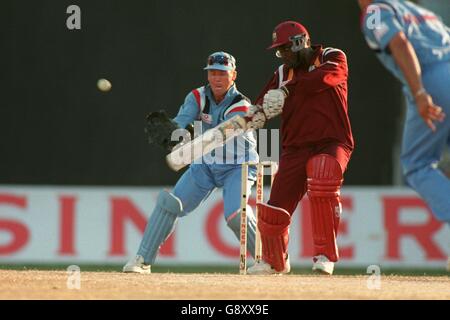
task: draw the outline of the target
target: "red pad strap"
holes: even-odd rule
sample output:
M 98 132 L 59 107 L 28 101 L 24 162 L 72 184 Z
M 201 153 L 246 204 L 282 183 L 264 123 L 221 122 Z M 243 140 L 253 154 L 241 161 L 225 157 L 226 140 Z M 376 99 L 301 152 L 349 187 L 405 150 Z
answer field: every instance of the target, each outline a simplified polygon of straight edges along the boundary
M 291 218 L 288 212 L 281 208 L 275 207 L 262 203 L 258 203 L 258 227 L 261 236 L 262 250 L 262 259 L 273 267 L 276 271 L 280 272 L 284 270 L 286 266 L 286 262 L 289 236 L 289 229 Z
M 335 262 L 339 259 L 337 244 L 336 240 L 340 217 L 341 209 L 340 196 L 340 189 L 343 179 L 342 170 L 338 161 L 333 157 L 327 154 L 319 154 L 309 160 L 306 167 L 307 173 L 308 195 L 311 205 L 311 214 L 312 228 L 314 247 L 314 255 L 324 255 L 331 261 Z

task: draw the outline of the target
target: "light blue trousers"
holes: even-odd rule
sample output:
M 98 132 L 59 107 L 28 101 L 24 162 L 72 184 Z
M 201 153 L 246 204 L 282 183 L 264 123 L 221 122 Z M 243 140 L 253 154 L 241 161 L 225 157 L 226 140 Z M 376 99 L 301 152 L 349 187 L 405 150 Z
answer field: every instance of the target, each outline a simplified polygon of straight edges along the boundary
M 183 211 L 185 216 L 199 206 L 203 201 L 207 199 L 211 192 L 216 188 L 223 188 L 224 215 L 226 219 L 240 208 L 241 194 L 241 177 L 242 165 L 216 165 L 194 164 L 185 172 L 174 187 L 173 194 L 180 199 L 183 204 Z M 255 181 L 256 177 L 256 168 L 250 166 L 249 171 L 249 180 Z
M 241 181 L 242 169 L 241 165 L 219 165 L 193 164 L 182 176 L 178 181 L 173 190 L 173 196 L 163 192 L 158 198 L 157 204 L 149 219 L 141 242 L 137 254 L 143 256 L 146 264 L 154 264 L 159 248 L 173 231 L 179 217 L 185 216 L 196 208 L 207 199 L 214 189 L 219 187 L 223 188 L 224 214 L 228 226 L 239 240 L 240 216 L 235 213 L 240 209 L 241 201 Z M 254 252 L 256 226 L 254 216 L 248 215 L 248 236 L 247 245 L 249 252 Z M 249 182 L 247 187 L 251 189 L 251 184 L 256 178 L 256 168 L 250 166 L 248 176 Z
M 441 160 L 445 146 L 450 146 L 450 62 L 434 64 L 424 68 L 422 79 L 426 90 L 432 97 L 435 104 L 442 107 L 447 116 L 442 123 L 436 122 L 437 131 L 433 132 L 425 123 L 418 113 L 415 103 L 411 96 L 407 96 L 407 110 L 406 121 L 403 134 L 403 139 L 401 159 L 404 173 L 407 182 L 413 189 L 417 191 L 426 202 L 437 219 L 444 221 L 450 224 L 450 180 L 437 167 L 438 162 Z

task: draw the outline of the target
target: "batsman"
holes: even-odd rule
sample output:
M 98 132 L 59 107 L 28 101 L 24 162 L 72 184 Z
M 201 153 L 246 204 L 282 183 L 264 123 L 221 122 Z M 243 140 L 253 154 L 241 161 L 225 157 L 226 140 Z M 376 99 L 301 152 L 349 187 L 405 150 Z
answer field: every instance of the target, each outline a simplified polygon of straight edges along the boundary
M 252 124 L 256 128 L 261 128 L 272 115 L 269 110 L 273 110 L 274 115 L 281 111 L 281 154 L 278 173 L 275 178 L 268 203 L 259 204 L 258 227 L 261 235 L 262 247 L 262 260 L 247 270 L 249 274 L 265 274 L 288 273 L 290 269 L 288 252 L 289 230 L 292 214 L 306 192 L 311 204 L 311 218 L 314 249 L 313 270 L 325 274 L 332 274 L 335 262 L 339 260 L 338 247 L 336 242 L 341 212 L 340 190 L 344 175 L 354 147 L 354 143 L 348 114 L 347 97 L 347 86 L 348 70 L 346 56 L 343 51 L 335 48 L 325 48 L 320 45 L 311 45 L 309 33 L 302 24 L 292 21 L 287 21 L 277 25 L 272 35 L 272 45 L 267 49 L 274 49 L 283 63 L 276 71 L 256 100 L 255 105 L 262 105 L 261 110 L 251 108 Z
M 242 163 L 248 161 L 257 162 L 259 158 L 256 149 L 256 140 L 252 129 L 229 141 L 224 147 L 216 148 L 191 165 L 178 181 L 172 191 L 162 190 L 158 196 L 156 206 L 149 219 L 143 237 L 136 255 L 123 267 L 123 272 L 138 273 L 151 273 L 151 267 L 154 263 L 160 247 L 170 235 L 174 229 L 178 219 L 187 215 L 200 205 L 216 188 L 223 188 L 224 210 L 225 219 L 228 226 L 239 240 L 240 235 L 241 175 Z M 172 139 L 172 134 L 178 129 L 190 128 L 195 121 L 201 125 L 203 132 L 215 127 L 237 115 L 243 116 L 249 111 L 250 101 L 238 91 L 235 82 L 237 75 L 235 58 L 227 52 L 215 52 L 208 57 L 206 66 L 208 82 L 205 86 L 200 87 L 189 92 L 176 117 L 172 120 L 163 112 L 153 112 L 147 118 L 148 123 L 147 128 L 149 142 L 158 144 L 170 152 L 178 141 Z M 254 253 L 256 224 L 254 216 L 248 206 L 247 211 L 248 230 L 247 241 L 248 252 Z M 248 186 L 250 192 L 251 186 L 256 179 L 256 168 L 251 167 L 248 176 L 249 181 Z

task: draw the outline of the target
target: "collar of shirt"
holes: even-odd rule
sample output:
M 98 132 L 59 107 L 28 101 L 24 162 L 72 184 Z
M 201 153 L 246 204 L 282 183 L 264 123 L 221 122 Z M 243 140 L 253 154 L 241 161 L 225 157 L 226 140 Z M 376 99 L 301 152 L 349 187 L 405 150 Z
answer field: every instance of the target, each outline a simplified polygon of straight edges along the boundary
M 309 63 L 310 66 L 315 65 L 315 62 L 316 60 L 322 52 L 323 45 L 313 45 L 310 47 L 314 50 L 314 54 L 313 54 L 311 59 Z
M 236 84 L 234 83 L 229 89 L 226 94 L 223 100 L 218 104 L 216 102 L 213 94 L 209 84 L 206 87 L 205 93 L 212 104 L 219 106 L 222 106 L 231 102 L 234 98 L 238 92 L 237 91 Z

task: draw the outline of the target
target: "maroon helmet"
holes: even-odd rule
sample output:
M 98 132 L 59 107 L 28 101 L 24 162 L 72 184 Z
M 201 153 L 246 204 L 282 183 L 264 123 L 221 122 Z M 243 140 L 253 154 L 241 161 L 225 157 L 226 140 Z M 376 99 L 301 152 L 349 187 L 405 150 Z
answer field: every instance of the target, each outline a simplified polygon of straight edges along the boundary
M 279 47 L 289 43 L 293 43 L 292 51 L 295 52 L 300 50 L 305 47 L 305 43 L 309 38 L 309 34 L 306 28 L 301 24 L 297 22 L 293 21 L 286 21 L 277 25 L 274 30 L 272 36 L 272 45 L 266 49 L 271 49 Z

